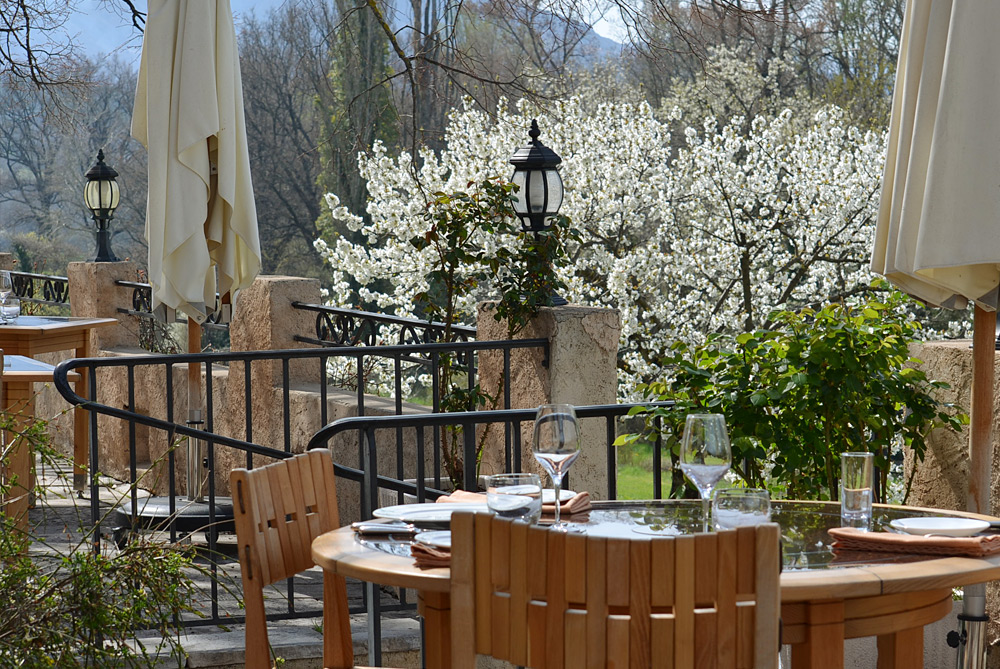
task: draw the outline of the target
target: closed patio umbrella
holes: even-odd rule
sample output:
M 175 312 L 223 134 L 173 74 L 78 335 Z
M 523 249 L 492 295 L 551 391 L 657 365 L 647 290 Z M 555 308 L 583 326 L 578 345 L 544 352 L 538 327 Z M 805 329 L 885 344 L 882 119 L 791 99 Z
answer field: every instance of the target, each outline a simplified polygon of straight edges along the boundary
M 222 293 L 224 304 L 235 291 L 250 286 L 260 268 L 260 252 L 243 110 L 243 96 L 235 32 L 229 0 L 149 0 L 132 124 L 132 135 L 147 148 L 149 182 L 145 233 L 149 249 L 148 267 L 153 309 L 164 321 L 172 309 L 187 315 L 189 323 L 189 352 L 200 352 L 201 325 L 216 308 L 216 292 Z M 200 369 L 193 362 L 189 367 L 189 421 L 201 422 Z M 193 486 L 190 477 L 202 458 L 189 453 L 189 494 L 200 495 L 201 481 Z
M 1000 43 L 995 34 L 1000 21 L 1000 2 L 964 2 L 960 0 L 909 0 L 906 8 L 893 98 L 888 147 L 871 267 L 908 293 L 931 304 L 962 309 L 971 301 L 975 303 L 973 354 L 974 360 L 968 510 L 989 514 L 992 441 L 995 314 L 1000 284 L 1000 66 Z M 967 588 L 963 626 L 966 638 L 959 654 L 959 667 L 985 667 L 985 587 Z

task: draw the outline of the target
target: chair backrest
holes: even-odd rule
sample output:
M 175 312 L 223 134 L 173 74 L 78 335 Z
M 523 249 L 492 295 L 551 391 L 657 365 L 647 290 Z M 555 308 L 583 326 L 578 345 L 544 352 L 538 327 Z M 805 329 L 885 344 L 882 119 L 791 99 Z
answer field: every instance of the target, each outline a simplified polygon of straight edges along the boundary
M 469 666 L 474 652 L 540 669 L 580 667 L 773 668 L 778 666 L 780 542 L 778 525 L 769 524 L 709 534 L 614 539 L 556 532 L 483 514 L 457 513 L 452 516 L 451 620 L 453 667 Z
M 272 667 L 271 656 L 267 633 L 263 594 L 264 587 L 315 566 L 311 553 L 311 541 L 321 534 L 339 527 L 335 477 L 330 451 L 319 449 L 252 470 L 238 469 L 232 471 L 230 477 L 246 614 L 246 668 L 251 669 Z M 345 583 L 343 578 L 324 573 L 324 665 L 328 667 L 353 667 L 353 645 L 351 641 Z M 336 629 L 327 629 L 332 623 L 336 623 Z

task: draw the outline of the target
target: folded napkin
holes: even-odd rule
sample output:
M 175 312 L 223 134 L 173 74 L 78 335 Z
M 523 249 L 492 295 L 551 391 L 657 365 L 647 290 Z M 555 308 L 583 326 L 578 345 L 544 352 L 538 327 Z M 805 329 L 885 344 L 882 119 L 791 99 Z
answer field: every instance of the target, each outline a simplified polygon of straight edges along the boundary
M 868 532 L 855 528 L 832 528 L 827 531 L 835 540 L 833 550 L 886 552 L 947 556 L 981 557 L 1000 552 L 1000 535 L 981 536 L 957 538 L 952 537 L 923 536 L 881 532 Z
M 418 542 L 411 542 L 411 554 L 414 559 L 415 567 L 422 569 L 426 569 L 444 567 L 450 567 L 450 549 L 439 548 Z
M 589 513 L 592 508 L 591 498 L 587 491 L 578 493 L 561 504 L 560 511 L 561 516 L 574 516 L 578 514 Z M 439 497 L 436 501 L 440 503 L 456 502 L 461 503 L 484 503 L 488 500 L 486 494 L 458 490 L 447 496 Z M 548 516 L 554 516 L 555 510 L 555 502 L 542 504 L 542 518 L 546 520 Z

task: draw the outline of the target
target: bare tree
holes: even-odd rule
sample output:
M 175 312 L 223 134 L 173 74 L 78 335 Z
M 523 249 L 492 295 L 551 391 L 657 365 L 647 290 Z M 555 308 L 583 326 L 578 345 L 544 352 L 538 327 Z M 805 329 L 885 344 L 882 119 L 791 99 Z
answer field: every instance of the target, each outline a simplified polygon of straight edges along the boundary
M 322 211 L 322 193 L 317 182 L 321 171 L 319 144 L 326 100 L 332 97 L 328 77 L 338 15 L 330 4 L 316 0 L 288 1 L 264 18 L 249 16 L 243 25 L 239 40 L 247 130 L 265 271 L 320 276 L 322 265 L 311 244 L 319 235 L 317 223 Z

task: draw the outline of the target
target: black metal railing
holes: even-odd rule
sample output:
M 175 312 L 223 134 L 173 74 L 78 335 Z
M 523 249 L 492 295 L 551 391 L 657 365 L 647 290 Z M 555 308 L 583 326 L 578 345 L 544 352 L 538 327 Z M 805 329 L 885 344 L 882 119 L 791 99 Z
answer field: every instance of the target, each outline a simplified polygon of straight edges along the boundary
M 325 346 L 376 346 L 381 341 L 402 345 L 426 344 L 441 342 L 464 342 L 476 340 L 476 328 L 452 324 L 449 337 L 445 336 L 449 329 L 445 323 L 398 317 L 366 311 L 297 302 L 293 302 L 292 306 L 297 309 L 316 312 L 315 337 L 295 336 L 297 341 Z
M 281 458 L 305 449 L 305 443 L 294 443 L 293 434 L 310 435 L 331 420 L 328 406 L 335 390 L 327 373 L 333 359 L 354 359 L 358 370 L 351 411 L 363 416 L 374 399 L 366 394 L 365 363 L 371 358 L 387 359 L 398 375 L 393 385 L 397 392 L 390 402 L 380 402 L 379 410 L 393 412 L 438 410 L 439 398 L 435 397 L 429 408 L 404 403 L 400 374 L 404 359 L 425 359 L 426 373 L 436 379 L 440 357 L 462 351 L 471 357 L 484 350 L 502 356 L 502 368 L 509 379 L 512 353 L 518 349 L 548 351 L 545 339 L 408 346 L 298 349 L 293 350 L 137 356 L 64 360 L 54 373 L 56 387 L 67 400 L 92 412 L 89 427 L 91 486 L 91 521 L 99 529 L 108 510 L 100 505 L 97 473 L 108 474 L 96 444 L 119 443 L 128 450 L 128 472 L 114 472 L 129 481 L 133 526 L 139 505 L 137 487 L 141 472 L 154 458 L 166 472 L 166 497 L 172 501 L 180 490 L 175 474 L 178 463 L 174 446 L 189 439 L 204 442 L 209 525 L 214 528 L 219 519 L 215 517 L 217 476 L 220 451 L 230 466 L 253 466 L 255 457 L 268 459 Z M 205 381 L 204 414 L 200 422 L 190 425 L 180 413 L 188 404 L 175 398 L 175 375 L 184 371 L 194 364 Z M 320 403 L 317 411 L 302 411 L 298 415 L 315 416 L 314 425 L 295 424 L 292 420 L 292 393 L 302 393 L 302 383 L 292 384 L 293 365 L 299 374 L 313 370 L 311 389 Z M 268 415 L 266 443 L 254 435 L 264 422 L 255 417 L 254 393 L 264 392 L 253 380 L 262 374 L 269 379 L 267 392 L 276 393 L 279 410 Z M 220 614 L 216 582 L 213 578 L 210 610 L 205 617 L 184 622 L 191 625 L 231 622 L 240 616 Z M 89 402 L 76 394 L 67 381 L 68 372 L 87 369 Z M 145 433 L 145 442 L 170 444 L 163 454 L 150 453 L 140 462 L 137 434 Z M 175 540 L 180 530 L 171 505 L 169 522 L 162 527 Z M 294 610 L 293 584 L 289 585 L 287 616 L 304 615 Z M 225 426 L 217 410 L 233 395 L 241 399 L 225 408 Z M 337 474 L 349 480 L 361 481 L 356 473 L 340 466 Z M 154 407 L 137 397 L 162 397 L 162 407 Z M 211 555 L 217 551 L 215 531 L 209 531 L 208 540 Z M 504 383 L 503 406 L 510 406 L 509 383 Z M 96 551 L 104 540 L 100 531 L 94 533 Z M 122 429 L 110 438 L 100 430 Z M 469 383 L 475 383 L 475 368 L 469 369 Z M 440 471 L 441 461 L 434 461 L 428 468 Z M 121 424 L 98 416 L 124 420 L 124 430 Z M 211 575 L 216 576 L 217 565 L 211 562 Z
M 70 301 L 68 277 L 11 271 L 14 294 L 22 301 L 53 306 L 68 306 Z
M 464 463 L 473 463 L 463 478 L 467 488 L 474 488 L 477 453 L 485 430 L 498 427 L 502 430 L 494 443 L 503 444 L 502 468 L 505 472 L 522 471 L 523 458 L 527 457 L 522 442 L 523 425 L 534 422 L 535 409 L 521 410 L 502 410 L 414 415 L 352 417 L 341 419 L 321 429 L 310 440 L 307 448 L 327 448 L 336 436 L 355 433 L 358 446 L 356 466 L 336 462 L 338 475 L 361 483 L 361 518 L 370 518 L 374 509 L 385 505 L 384 490 L 398 498 L 392 501 L 401 502 L 404 494 L 413 495 L 418 503 L 444 494 L 440 484 L 440 471 L 428 472 L 436 477 L 430 487 L 420 466 L 428 451 L 441 448 L 441 433 L 447 429 L 460 436 Z M 615 442 L 618 435 L 618 419 L 627 416 L 634 407 L 671 406 L 673 402 L 656 402 L 647 404 L 622 404 L 575 407 L 587 433 L 598 423 L 604 451 L 601 455 L 606 461 L 608 499 L 617 499 L 617 456 Z M 377 586 L 365 582 L 363 602 L 367 615 L 368 639 L 381 639 L 381 615 L 383 610 Z M 398 464 L 403 458 L 400 436 L 405 431 L 415 438 L 415 475 L 408 479 L 400 469 L 392 476 L 381 473 L 386 469 L 381 460 L 389 457 Z M 662 468 L 663 446 L 659 430 L 653 430 L 652 498 L 663 498 Z M 373 654 L 369 659 L 376 667 L 381 664 L 380 643 L 370 643 Z
M 116 280 L 114 285 L 132 289 L 131 308 L 118 308 L 119 313 L 150 319 L 155 318 L 152 307 L 152 289 L 150 284 L 141 282 L 120 280 Z M 222 322 L 225 314 L 222 307 L 220 294 L 216 294 L 216 300 L 215 309 L 203 323 L 202 327 L 210 329 L 228 330 L 229 326 L 228 322 Z M 175 317 L 176 322 L 184 322 L 184 317 Z

